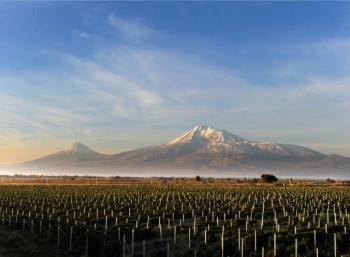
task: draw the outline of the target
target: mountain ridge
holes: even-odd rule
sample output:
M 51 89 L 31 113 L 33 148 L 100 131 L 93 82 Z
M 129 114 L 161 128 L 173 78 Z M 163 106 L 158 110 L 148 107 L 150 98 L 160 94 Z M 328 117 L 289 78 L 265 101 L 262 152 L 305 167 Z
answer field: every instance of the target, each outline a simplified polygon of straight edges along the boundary
M 17 165 L 18 168 L 42 168 L 54 170 L 73 170 L 81 172 L 89 170 L 96 172 L 103 170 L 113 173 L 127 171 L 139 172 L 143 170 L 172 170 L 177 174 L 177 170 L 212 171 L 217 175 L 222 171 L 253 173 L 258 172 L 272 171 L 276 173 L 284 171 L 292 172 L 296 171 L 301 174 L 305 171 L 311 173 L 328 171 L 333 169 L 338 173 L 347 175 L 350 165 L 350 158 L 338 155 L 327 155 L 306 147 L 296 145 L 254 141 L 242 138 L 226 130 L 219 129 L 209 126 L 197 125 L 192 129 L 163 144 L 136 149 L 109 155 L 98 153 L 80 142 L 76 142 L 62 151 L 28 162 Z

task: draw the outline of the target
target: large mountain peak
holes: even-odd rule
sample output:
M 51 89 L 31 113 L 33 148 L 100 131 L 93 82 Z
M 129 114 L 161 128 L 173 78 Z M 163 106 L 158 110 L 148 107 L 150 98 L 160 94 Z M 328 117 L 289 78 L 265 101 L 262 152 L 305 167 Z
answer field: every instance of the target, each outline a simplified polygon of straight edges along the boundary
M 260 142 L 247 140 L 233 134 L 227 130 L 219 129 L 210 126 L 198 125 L 197 126 L 169 142 L 166 146 L 170 147 L 174 146 L 178 149 L 185 149 L 186 154 L 190 151 L 192 152 L 219 153 L 231 153 L 243 155 L 266 157 L 267 156 L 295 158 L 323 157 L 323 155 L 317 152 L 307 148 L 293 145 L 282 144 L 267 142 Z
M 195 143 L 218 144 L 229 144 L 235 142 L 241 142 L 245 140 L 225 130 L 215 128 L 210 126 L 202 125 L 198 125 L 168 143 L 168 145 L 179 144 Z

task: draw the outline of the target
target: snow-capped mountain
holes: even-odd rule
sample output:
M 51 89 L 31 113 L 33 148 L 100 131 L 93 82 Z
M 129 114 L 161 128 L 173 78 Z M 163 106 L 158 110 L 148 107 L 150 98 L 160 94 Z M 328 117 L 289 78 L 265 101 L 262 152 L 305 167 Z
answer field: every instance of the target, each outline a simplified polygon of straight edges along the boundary
M 207 126 L 197 126 L 165 144 L 134 150 L 113 155 L 108 160 L 110 166 L 128 168 L 136 168 L 140 167 L 145 168 L 149 167 L 153 168 L 188 169 L 203 170 L 201 169 L 225 170 L 229 170 L 266 168 L 273 166 L 272 164 L 293 162 L 294 163 L 315 160 L 320 160 L 326 157 L 326 155 L 301 146 L 253 141 L 247 140 L 226 131 Z
M 247 140 L 233 134 L 225 130 L 218 129 L 208 126 L 197 126 L 191 130 L 169 142 L 166 146 L 168 147 L 185 148 L 191 148 L 196 151 L 201 152 L 224 153 L 232 153 L 250 155 L 277 156 L 275 157 L 305 158 L 320 158 L 324 156 L 323 154 L 304 147 L 293 145 L 272 143 L 270 142 L 259 142 Z
M 345 177 L 350 177 L 350 158 L 334 155 L 327 155 L 302 146 L 267 142 L 261 142 L 244 139 L 225 130 L 215 128 L 208 126 L 197 126 L 164 144 L 108 155 L 97 153 L 81 143 L 75 143 L 64 150 L 48 156 L 15 166 L 19 168 L 56 170 L 62 172 L 85 174 L 94 174 L 99 173 L 116 175 L 120 174 L 138 176 L 147 175 L 167 175 L 171 176 L 197 174 L 207 174 L 209 170 L 212 177 L 224 173 L 228 176 L 233 175 L 247 176 L 259 174 L 263 172 L 272 172 L 277 175 L 296 176 L 329 176 L 329 172 Z

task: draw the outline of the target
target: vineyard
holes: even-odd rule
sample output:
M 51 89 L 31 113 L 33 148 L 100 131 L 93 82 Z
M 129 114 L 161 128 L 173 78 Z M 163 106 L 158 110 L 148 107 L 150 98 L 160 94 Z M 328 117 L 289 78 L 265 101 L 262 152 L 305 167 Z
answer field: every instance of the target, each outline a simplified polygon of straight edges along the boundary
M 58 251 L 60 256 L 85 256 L 98 257 L 111 256 L 146 257 L 195 256 L 199 257 L 258 256 L 350 256 L 350 189 L 345 187 L 297 186 L 272 186 L 176 185 L 163 185 L 98 185 L 80 186 L 66 185 L 54 186 L 36 185 L 26 186 L 4 185 L 0 187 L 0 231 L 13 232 L 26 238 L 45 242 L 52 248 L 52 252 Z

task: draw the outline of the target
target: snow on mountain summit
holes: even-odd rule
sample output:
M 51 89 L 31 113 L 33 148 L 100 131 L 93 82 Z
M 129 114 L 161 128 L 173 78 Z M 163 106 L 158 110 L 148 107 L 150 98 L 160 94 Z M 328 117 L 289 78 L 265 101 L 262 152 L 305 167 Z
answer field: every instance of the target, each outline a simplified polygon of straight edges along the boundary
M 235 142 L 241 142 L 244 140 L 243 139 L 237 136 L 236 136 L 225 130 L 220 130 L 213 127 L 207 126 L 203 126 L 197 125 L 191 130 L 169 142 L 168 145 L 176 144 L 180 144 L 194 142 L 196 143 L 207 142 L 211 144 L 229 144 Z
M 209 126 L 196 125 L 193 129 L 188 131 L 182 135 L 172 140 L 166 144 L 167 148 L 173 146 L 179 148 L 186 147 L 198 152 L 233 153 L 240 154 L 268 156 L 275 155 L 273 156 L 304 157 L 319 157 L 324 156 L 320 153 L 301 146 L 263 142 L 252 141 L 244 139 L 226 130 L 219 129 Z

